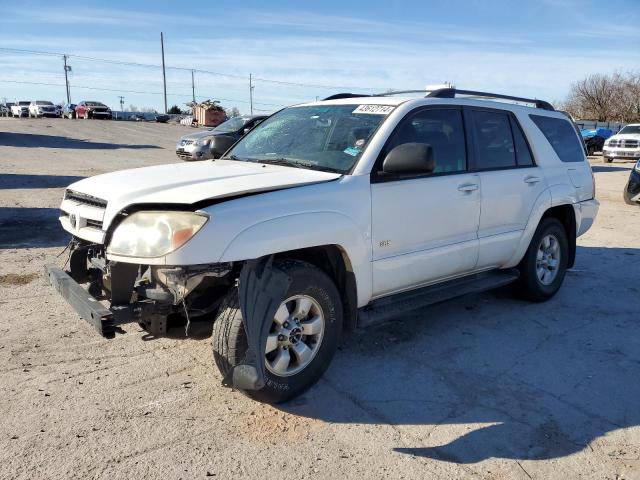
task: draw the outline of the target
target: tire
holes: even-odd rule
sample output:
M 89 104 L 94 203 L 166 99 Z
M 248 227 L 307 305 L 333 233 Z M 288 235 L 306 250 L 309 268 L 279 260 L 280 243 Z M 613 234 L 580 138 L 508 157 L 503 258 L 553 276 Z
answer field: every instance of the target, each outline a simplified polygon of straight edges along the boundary
M 292 281 L 285 298 L 289 299 L 296 296 L 302 296 L 313 299 L 324 317 L 324 330 L 313 357 L 300 371 L 284 376 L 276 374 L 268 365 L 265 369 L 266 382 L 262 390 L 242 392 L 248 396 L 259 401 L 272 404 L 284 402 L 299 395 L 318 381 L 332 360 L 338 345 L 342 329 L 342 305 L 339 293 L 333 282 L 322 270 L 308 263 L 295 260 L 276 260 L 273 266 L 290 275 Z M 222 375 L 226 377 L 234 366 L 243 361 L 247 348 L 247 340 L 238 299 L 238 290 L 234 287 L 229 292 L 222 303 L 213 327 L 213 354 L 215 362 Z M 277 348 L 271 355 L 278 354 Z
M 516 285 L 517 293 L 525 299 L 535 302 L 545 302 L 554 296 L 561 286 L 565 276 L 568 262 L 568 242 L 566 230 L 558 218 L 548 217 L 542 220 L 538 226 L 525 255 L 518 267 L 520 271 L 520 277 Z M 548 283 L 542 280 L 539 275 L 538 253 L 541 248 L 541 242 L 549 236 L 553 237 L 557 243 L 559 257 L 557 261 L 557 268 L 555 272 L 555 277 L 546 277 Z M 548 268 L 542 267 L 541 271 L 544 272 Z
M 613 159 L 614 158 L 606 157 L 603 155 L 603 163 L 612 163 Z

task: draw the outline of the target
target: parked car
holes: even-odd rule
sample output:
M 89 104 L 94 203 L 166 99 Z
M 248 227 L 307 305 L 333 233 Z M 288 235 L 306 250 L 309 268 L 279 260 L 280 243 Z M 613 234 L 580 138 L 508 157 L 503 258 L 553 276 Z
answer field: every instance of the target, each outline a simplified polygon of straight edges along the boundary
M 0 105 L 0 116 L 5 117 L 7 117 L 11 115 L 11 108 L 13 105 L 13 103 L 7 102 L 5 103 Z
M 581 135 L 585 143 L 585 147 L 587 148 L 588 155 L 593 155 L 597 152 L 602 152 L 605 140 L 613 135 L 613 131 L 609 129 L 601 128 L 596 129 L 585 129 L 581 130 Z
M 166 123 L 169 121 L 170 117 L 168 114 L 156 114 L 155 117 L 155 122 L 160 123 Z
M 624 198 L 626 203 L 634 205 L 640 205 L 640 159 L 638 161 L 631 172 L 627 183 L 625 187 L 624 194 Z
M 29 117 L 35 118 L 48 117 L 56 117 L 57 115 L 55 106 L 52 102 L 43 100 L 36 100 L 29 103 L 28 111 Z
M 62 111 L 62 117 L 70 119 L 72 119 L 76 118 L 76 111 L 75 113 L 76 104 L 69 104 L 65 105 Z
M 91 119 L 101 118 L 102 119 L 112 119 L 112 113 L 110 108 L 100 102 L 92 101 L 83 101 L 78 103 L 75 108 L 76 118 Z
M 11 117 L 29 117 L 29 107 L 32 101 L 18 101 L 11 106 Z
M 62 114 L 64 107 L 62 104 L 56 104 L 55 106 L 56 116 L 58 117 L 62 117 Z
M 145 121 L 147 120 L 145 116 L 141 113 L 136 113 L 129 115 L 129 120 L 140 122 L 138 121 Z
M 213 356 L 225 382 L 264 402 L 281 402 L 299 394 L 319 379 L 334 356 L 342 331 L 405 316 L 408 311 L 458 296 L 514 283 L 518 295 L 540 303 L 556 295 L 576 257 L 576 238 L 591 228 L 598 210 L 592 173 L 579 136 L 569 118 L 543 101 L 446 88 L 434 91 L 423 98 L 349 95 L 285 108 L 258 124 L 217 161 L 164 165 L 114 172 L 82 180 L 67 187 L 61 207 L 60 224 L 72 237 L 69 273 L 55 266 L 48 266 L 49 280 L 78 313 L 106 337 L 115 337 L 116 325 L 137 322 L 153 336 L 163 336 L 180 315 L 187 331 L 192 322 L 213 317 Z M 111 302 L 108 308 L 91 296 Z
M 176 153 L 179 158 L 186 160 L 200 160 L 218 158 L 239 139 L 246 133 L 266 118 L 268 116 L 261 115 L 257 116 L 241 116 L 232 118 L 214 128 L 196 132 L 181 137 L 176 146 Z
M 636 160 L 640 159 L 640 124 L 629 124 L 622 128 L 617 134 L 612 136 L 604 142 L 603 151 L 603 161 L 609 163 L 616 159 L 632 160 Z

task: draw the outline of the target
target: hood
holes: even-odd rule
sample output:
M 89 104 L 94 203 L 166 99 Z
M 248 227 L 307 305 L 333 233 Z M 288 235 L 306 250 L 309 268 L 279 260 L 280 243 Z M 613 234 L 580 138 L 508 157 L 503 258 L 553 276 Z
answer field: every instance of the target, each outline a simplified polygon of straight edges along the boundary
M 218 133 L 213 133 L 213 129 L 208 129 L 210 130 L 200 130 L 193 133 L 188 134 L 181 137 L 180 140 L 187 139 L 192 140 L 196 140 L 203 137 L 207 137 L 210 136 L 215 135 Z
M 328 181 L 340 178 L 340 174 L 290 167 L 229 160 L 218 160 L 189 163 L 181 163 L 125 170 L 91 177 L 72 184 L 68 189 L 107 201 L 107 205 L 102 224 L 106 227 L 121 210 L 133 204 L 192 204 L 202 201 L 264 191 L 268 191 Z
M 640 140 L 640 134 L 635 134 L 631 133 L 633 134 L 617 134 L 610 137 L 609 136 L 609 140 Z

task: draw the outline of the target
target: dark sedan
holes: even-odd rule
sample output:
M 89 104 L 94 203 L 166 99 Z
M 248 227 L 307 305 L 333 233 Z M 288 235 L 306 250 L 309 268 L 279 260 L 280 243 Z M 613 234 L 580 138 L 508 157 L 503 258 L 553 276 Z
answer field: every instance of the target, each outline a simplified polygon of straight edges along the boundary
M 638 160 L 631 172 L 629 179 L 625 188 L 624 195 L 625 201 L 629 204 L 636 205 L 640 205 L 640 160 Z
M 88 119 L 93 118 L 112 119 L 112 114 L 111 109 L 103 103 L 94 101 L 81 101 L 75 108 L 76 117 L 81 118 Z

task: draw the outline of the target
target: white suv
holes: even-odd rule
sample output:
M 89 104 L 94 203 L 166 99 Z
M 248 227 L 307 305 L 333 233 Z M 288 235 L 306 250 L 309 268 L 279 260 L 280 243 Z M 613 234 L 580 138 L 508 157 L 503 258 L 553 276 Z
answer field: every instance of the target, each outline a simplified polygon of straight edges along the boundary
M 158 166 L 111 173 L 79 181 L 68 188 L 61 206 L 61 226 L 73 236 L 69 274 L 54 266 L 48 266 L 50 281 L 78 312 L 106 337 L 113 337 L 119 324 L 137 322 L 158 337 L 176 322 L 189 328 L 195 321 L 213 319 L 213 354 L 226 382 L 265 402 L 279 402 L 294 397 L 318 380 L 331 361 L 343 330 L 391 319 L 416 308 L 462 295 L 513 283 L 520 295 L 533 301 L 546 301 L 560 289 L 566 270 L 575 263 L 576 237 L 590 229 L 598 209 L 593 178 L 579 135 L 569 119 L 546 102 L 444 88 L 421 98 L 341 94 L 319 102 L 288 107 L 261 122 L 219 160 Z M 88 283 L 90 296 L 77 283 Z M 108 309 L 94 299 L 109 300 Z
M 640 159 L 640 124 L 629 124 L 622 128 L 617 134 L 610 137 L 604 142 L 603 153 L 603 158 L 605 162 L 609 163 L 616 159 L 632 160 L 636 161 Z

